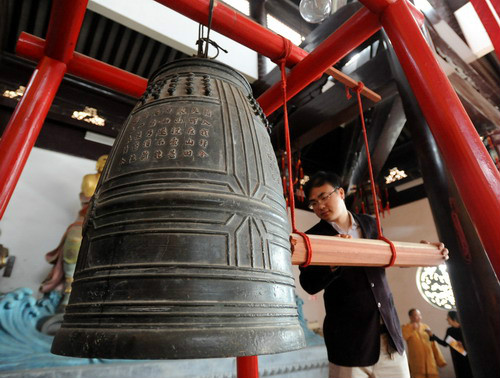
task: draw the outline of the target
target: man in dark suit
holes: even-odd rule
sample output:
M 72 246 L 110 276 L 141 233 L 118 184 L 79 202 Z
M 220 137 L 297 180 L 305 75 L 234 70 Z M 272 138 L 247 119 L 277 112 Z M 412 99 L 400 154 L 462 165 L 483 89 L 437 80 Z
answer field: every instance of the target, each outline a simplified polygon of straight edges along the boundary
M 399 320 L 395 309 L 392 295 L 387 282 L 384 268 L 364 267 L 348 267 L 310 266 L 305 268 L 300 268 L 300 283 L 308 294 L 314 294 L 324 289 L 324 300 L 326 312 L 323 330 L 330 363 L 330 378 L 356 378 L 360 377 L 381 378 L 410 378 Z M 322 221 L 306 232 L 310 234 L 377 239 L 377 229 L 375 220 L 372 216 L 352 214 L 348 211 L 344 202 L 345 194 L 338 176 L 332 173 L 320 172 L 311 178 L 306 187 L 306 193 L 310 207 Z

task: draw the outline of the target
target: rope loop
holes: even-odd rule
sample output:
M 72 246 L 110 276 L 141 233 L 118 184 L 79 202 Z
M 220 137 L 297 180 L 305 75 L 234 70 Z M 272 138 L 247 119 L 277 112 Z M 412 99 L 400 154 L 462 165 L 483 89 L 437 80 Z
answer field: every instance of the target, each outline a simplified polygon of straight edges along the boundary
M 353 97 L 352 96 L 350 92 L 350 89 L 346 84 L 345 88 L 346 96 L 347 100 L 349 100 Z
M 291 53 L 292 49 L 292 45 L 293 45 L 291 41 L 283 36 L 280 35 L 283 41 L 283 47 L 282 54 L 278 57 L 272 60 L 274 63 L 281 67 L 284 63 L 286 66 L 286 61 L 287 61 Z
M 393 242 L 382 235 L 379 235 L 378 239 L 384 241 L 389 244 L 390 248 L 391 248 L 392 254 L 391 259 L 388 265 L 385 266 L 385 268 L 392 267 L 396 261 L 397 253 L 395 246 Z
M 310 239 L 307 234 L 297 230 L 294 230 L 294 232 L 300 235 L 303 239 L 305 243 L 306 247 L 306 259 L 304 263 L 299 266 L 304 268 L 308 266 L 309 266 L 312 260 L 312 247 Z
M 365 86 L 363 82 L 359 81 L 357 86 L 356 86 L 355 90 L 357 93 L 361 93 Z

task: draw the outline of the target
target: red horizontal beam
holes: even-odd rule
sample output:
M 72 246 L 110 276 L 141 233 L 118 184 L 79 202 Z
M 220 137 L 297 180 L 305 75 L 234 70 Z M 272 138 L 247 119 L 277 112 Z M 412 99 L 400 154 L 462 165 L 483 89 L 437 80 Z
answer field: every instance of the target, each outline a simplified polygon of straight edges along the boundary
M 40 131 L 66 70 L 66 65 L 62 62 L 47 57 L 43 57 L 34 72 L 23 96 L 14 111 L 0 141 L 0 189 L 0 219 L 1 219 L 14 190 L 28 157 Z
M 284 45 L 282 37 L 259 24 L 230 7 L 225 5 L 221 2 L 215 1 L 212 20 L 212 29 L 245 46 L 273 60 L 280 58 L 284 50 Z M 208 25 L 208 17 L 210 0 L 155 0 L 159 3 L 201 24 Z M 293 45 L 289 56 L 287 60 L 287 66 L 291 67 L 303 59 L 308 53 L 297 46 Z
M 75 52 L 71 60 L 69 60 L 67 70 L 69 73 L 92 82 L 111 88 L 122 93 L 137 97 L 141 97 L 147 87 L 147 79 L 100 61 Z M 46 42 L 40 38 L 24 32 L 22 32 L 19 37 L 16 47 L 16 53 L 20 56 L 37 61 L 41 59 L 44 55 Z
M 364 6 L 365 6 L 373 12 L 377 14 L 381 14 L 385 8 L 391 4 L 392 3 L 396 2 L 398 0 L 368 0 L 362 2 Z
M 221 2 L 216 1 L 214 5 L 212 20 L 212 29 L 241 44 L 273 60 L 275 60 L 282 56 L 284 49 L 282 37 L 257 23 L 239 12 Z M 208 25 L 208 19 L 210 0 L 155 0 L 159 3 L 162 4 L 179 13 L 195 21 L 204 25 Z M 289 56 L 286 63 L 288 67 L 292 67 L 309 54 L 297 46 L 293 45 Z M 412 6 L 412 12 L 416 20 L 422 25 L 425 18 L 418 9 Z
M 281 36 L 263 27 L 247 17 L 220 2 L 216 2 L 213 15 L 212 28 L 217 31 L 271 59 L 279 58 L 283 53 L 283 40 Z M 147 79 L 108 64 L 75 52 L 68 62 L 68 72 L 84 79 L 135 97 L 141 97 L 147 86 Z M 57 56 L 62 54 L 55 51 L 62 51 L 62 46 L 46 48 L 46 42 L 42 39 L 23 32 L 20 36 L 15 50 L 19 55 L 32 60 L 39 61 L 46 52 L 50 51 L 52 55 Z M 160 3 L 198 22 L 207 24 L 209 0 L 156 0 Z M 287 62 L 287 66 L 292 67 L 309 54 L 293 44 Z M 422 14 L 414 7 L 414 16 L 421 21 L 423 20 Z M 50 30 L 62 30 L 62 26 Z M 48 35 L 56 35 L 55 31 Z M 71 45 L 68 41 L 64 45 Z M 67 55 L 60 58 L 67 59 Z
M 377 15 L 376 15 L 364 7 L 359 10 L 324 41 L 313 51 L 292 69 L 287 78 L 287 100 L 291 98 L 310 83 L 320 77 L 326 69 L 332 66 L 381 28 Z M 267 116 L 271 114 L 282 105 L 281 88 L 280 82 L 278 82 L 260 96 L 258 100 L 264 112 Z

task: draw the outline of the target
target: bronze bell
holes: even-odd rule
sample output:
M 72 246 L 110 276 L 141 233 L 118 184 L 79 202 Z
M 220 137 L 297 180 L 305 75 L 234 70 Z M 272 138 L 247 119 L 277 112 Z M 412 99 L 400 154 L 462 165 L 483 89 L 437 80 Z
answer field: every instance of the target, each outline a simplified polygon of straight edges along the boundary
M 265 125 L 266 121 L 246 79 L 230 67 L 207 59 L 192 58 L 173 62 L 162 67 L 151 78 L 147 90 L 128 118 L 113 147 L 89 209 L 70 298 L 61 327 L 54 340 L 51 352 L 65 356 L 134 359 L 163 359 L 243 356 L 276 353 L 298 349 L 305 346 L 294 297 L 288 222 L 277 163 Z

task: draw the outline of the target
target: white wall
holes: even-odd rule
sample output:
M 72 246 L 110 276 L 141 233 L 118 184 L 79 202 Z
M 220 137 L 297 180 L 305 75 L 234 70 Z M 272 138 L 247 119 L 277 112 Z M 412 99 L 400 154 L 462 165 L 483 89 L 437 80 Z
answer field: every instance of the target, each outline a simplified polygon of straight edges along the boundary
M 85 174 L 95 173 L 95 162 L 87 159 L 79 158 L 38 148 L 34 148 L 31 153 L 2 220 L 0 222 L 0 243 L 9 249 L 9 254 L 17 257 L 11 277 L 3 277 L 0 270 L 0 292 L 8 292 L 20 287 L 27 287 L 32 289 L 36 295 L 40 284 L 49 272 L 52 266 L 45 261 L 45 253 L 57 247 L 67 227 L 76 219 L 80 206 L 79 196 L 82 179 Z

